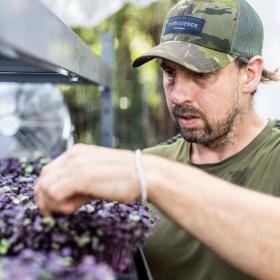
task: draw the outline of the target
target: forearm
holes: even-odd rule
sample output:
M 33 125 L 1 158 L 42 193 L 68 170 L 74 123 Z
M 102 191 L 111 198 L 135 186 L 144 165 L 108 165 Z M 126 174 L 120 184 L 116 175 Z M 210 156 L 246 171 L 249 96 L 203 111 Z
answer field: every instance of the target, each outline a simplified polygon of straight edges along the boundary
M 149 199 L 182 227 L 204 243 L 228 261 L 240 269 L 260 279 L 278 279 L 280 274 L 280 199 L 238 187 L 193 168 L 164 160 L 158 160 L 149 156 L 143 161 L 146 169 L 149 188 Z M 158 166 L 156 170 L 151 166 Z

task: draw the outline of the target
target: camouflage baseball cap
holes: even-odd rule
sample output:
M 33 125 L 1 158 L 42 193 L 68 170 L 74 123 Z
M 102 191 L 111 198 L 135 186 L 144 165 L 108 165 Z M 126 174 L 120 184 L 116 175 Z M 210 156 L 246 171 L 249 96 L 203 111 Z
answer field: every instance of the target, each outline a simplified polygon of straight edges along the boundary
M 162 32 L 160 44 L 136 59 L 131 66 L 137 67 L 155 58 L 163 58 L 172 61 L 189 69 L 195 72 L 204 73 L 213 72 L 226 66 L 239 56 L 250 58 L 251 57 L 262 54 L 263 36 L 263 26 L 260 18 L 254 9 L 244 0 L 182 0 L 177 3 L 169 12 L 165 21 Z

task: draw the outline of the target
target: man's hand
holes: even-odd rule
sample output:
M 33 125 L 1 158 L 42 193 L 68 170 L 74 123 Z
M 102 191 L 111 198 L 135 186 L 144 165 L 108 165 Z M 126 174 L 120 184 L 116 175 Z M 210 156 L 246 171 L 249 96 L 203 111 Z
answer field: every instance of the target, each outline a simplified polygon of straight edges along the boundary
M 94 198 L 106 199 L 126 203 L 134 201 L 140 196 L 139 184 L 136 172 L 133 152 L 99 147 L 88 145 L 78 144 L 54 160 L 49 164 L 43 168 L 35 188 L 36 203 L 45 215 L 49 215 L 53 212 L 60 212 L 69 214 L 73 212 L 83 204 Z

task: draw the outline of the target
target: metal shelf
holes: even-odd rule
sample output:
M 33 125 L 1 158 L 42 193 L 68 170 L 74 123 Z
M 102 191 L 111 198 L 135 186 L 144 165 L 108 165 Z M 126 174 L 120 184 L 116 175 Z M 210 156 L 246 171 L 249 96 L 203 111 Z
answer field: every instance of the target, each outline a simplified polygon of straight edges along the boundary
M 88 47 L 75 33 L 50 11 L 43 3 L 38 0 L 0 0 L 0 81 L 21 82 L 40 82 L 63 83 L 92 83 L 110 88 L 111 86 L 111 70 L 101 57 L 95 56 Z

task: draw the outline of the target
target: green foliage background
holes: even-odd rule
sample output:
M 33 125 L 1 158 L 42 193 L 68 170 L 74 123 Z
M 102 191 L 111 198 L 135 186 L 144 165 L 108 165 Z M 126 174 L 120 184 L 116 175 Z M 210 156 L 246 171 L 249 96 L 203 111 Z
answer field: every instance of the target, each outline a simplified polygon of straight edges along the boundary
M 145 51 L 157 44 L 159 40 L 163 21 L 168 10 L 176 1 L 168 0 L 164 0 L 154 4 L 145 9 L 138 9 L 133 6 L 127 5 L 116 14 L 93 29 L 87 28 L 79 28 L 74 30 L 90 47 L 94 52 L 100 55 L 102 50 L 101 41 L 101 36 L 102 32 L 112 32 L 114 39 L 114 90 L 113 94 L 114 112 L 114 143 L 115 147 L 128 148 L 133 149 L 139 147 L 143 147 L 150 146 L 165 140 L 175 134 L 175 127 L 171 120 L 165 104 L 165 98 L 162 90 L 160 70 L 156 61 L 151 62 L 136 70 L 132 69 L 131 64 L 134 59 Z M 74 127 L 74 137 L 76 142 L 100 144 L 100 95 L 98 87 L 92 86 L 62 86 L 61 89 L 64 95 L 65 100 L 69 107 Z

